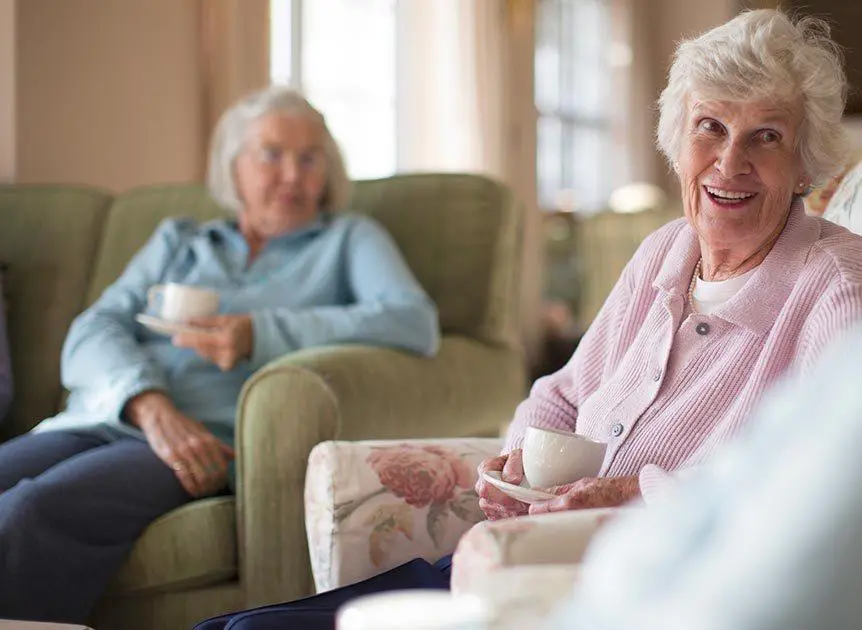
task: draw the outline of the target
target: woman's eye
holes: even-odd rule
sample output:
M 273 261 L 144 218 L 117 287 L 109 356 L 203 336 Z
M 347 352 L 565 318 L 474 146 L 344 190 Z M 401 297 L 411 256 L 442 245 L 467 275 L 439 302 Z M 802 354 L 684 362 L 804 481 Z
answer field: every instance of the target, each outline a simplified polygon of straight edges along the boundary
M 309 151 L 311 152 L 302 153 L 299 157 L 299 163 L 303 168 L 312 169 L 316 168 L 321 162 L 322 155 L 317 151 Z
M 276 162 L 280 160 L 281 156 L 281 152 L 278 148 L 272 147 L 263 147 L 261 150 L 261 156 L 263 161 L 268 162 Z
M 763 130 L 760 135 L 762 142 L 766 144 L 774 144 L 780 142 L 781 138 L 780 134 L 774 131 L 770 130 Z
M 720 133 L 722 128 L 720 124 L 716 121 L 712 119 L 703 119 L 699 124 L 699 130 L 709 133 Z

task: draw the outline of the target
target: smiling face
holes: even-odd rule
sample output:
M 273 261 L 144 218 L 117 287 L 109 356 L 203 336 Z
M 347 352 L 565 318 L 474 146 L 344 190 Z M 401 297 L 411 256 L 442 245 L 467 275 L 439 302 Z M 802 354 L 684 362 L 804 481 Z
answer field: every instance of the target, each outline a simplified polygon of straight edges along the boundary
M 685 215 L 699 237 L 705 258 L 709 253 L 723 252 L 722 257 L 740 262 L 749 258 L 765 247 L 770 247 L 784 226 L 794 193 L 801 193 L 807 185 L 796 146 L 802 118 L 801 104 L 782 106 L 765 102 L 725 102 L 691 99 L 678 161 L 678 173 L 682 190 Z
M 266 240 L 302 228 L 317 217 L 327 182 L 327 163 L 324 151 L 325 132 L 322 124 L 308 116 L 275 113 L 262 116 L 250 126 L 248 138 L 234 165 L 237 190 L 243 205 L 239 218 L 242 231 L 249 237 Z

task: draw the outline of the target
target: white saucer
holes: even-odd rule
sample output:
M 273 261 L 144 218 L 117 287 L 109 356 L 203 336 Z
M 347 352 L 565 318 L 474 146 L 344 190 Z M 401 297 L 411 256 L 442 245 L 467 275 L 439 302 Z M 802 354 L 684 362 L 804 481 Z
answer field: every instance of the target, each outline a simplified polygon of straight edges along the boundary
M 543 491 L 530 488 L 523 485 L 519 486 L 506 482 L 501 479 L 501 473 L 496 471 L 488 471 L 483 474 L 483 478 L 489 483 L 496 487 L 509 496 L 519 501 L 529 504 L 544 501 L 555 498 L 556 495 Z
M 207 329 L 162 319 L 154 316 L 143 314 L 137 314 L 134 319 L 150 330 L 156 333 L 170 336 L 178 333 L 187 332 L 200 332 Z

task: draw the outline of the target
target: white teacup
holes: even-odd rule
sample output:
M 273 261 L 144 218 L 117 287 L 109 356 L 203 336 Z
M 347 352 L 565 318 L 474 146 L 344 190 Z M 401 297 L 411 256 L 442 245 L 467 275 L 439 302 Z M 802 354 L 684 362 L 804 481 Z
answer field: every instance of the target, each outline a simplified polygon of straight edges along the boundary
M 490 615 L 484 600 L 472 595 L 454 595 L 448 591 L 430 590 L 402 590 L 364 596 L 350 601 L 338 610 L 336 625 L 337 630 L 402 630 L 408 628 L 412 630 L 487 630 Z
M 597 475 L 603 462 L 607 445 L 574 433 L 560 430 L 532 427 L 527 428 L 522 449 L 524 476 L 530 487 L 544 489 L 573 482 L 581 478 Z
M 196 317 L 203 317 L 217 314 L 219 306 L 219 295 L 214 291 L 208 289 L 175 283 L 169 283 L 162 285 L 155 285 L 148 290 L 147 297 L 148 308 L 157 314 L 161 319 L 174 322 L 183 322 Z

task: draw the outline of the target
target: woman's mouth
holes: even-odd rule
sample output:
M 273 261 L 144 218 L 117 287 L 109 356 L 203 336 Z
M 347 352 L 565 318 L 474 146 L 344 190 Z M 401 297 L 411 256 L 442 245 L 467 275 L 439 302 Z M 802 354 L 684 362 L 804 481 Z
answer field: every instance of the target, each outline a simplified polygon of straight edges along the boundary
M 302 200 L 302 195 L 297 193 L 284 193 L 280 197 L 281 202 L 287 205 L 297 205 L 301 204 Z
M 728 208 L 740 208 L 744 206 L 759 194 L 755 192 L 733 191 L 704 185 L 703 188 L 707 195 L 716 204 Z

